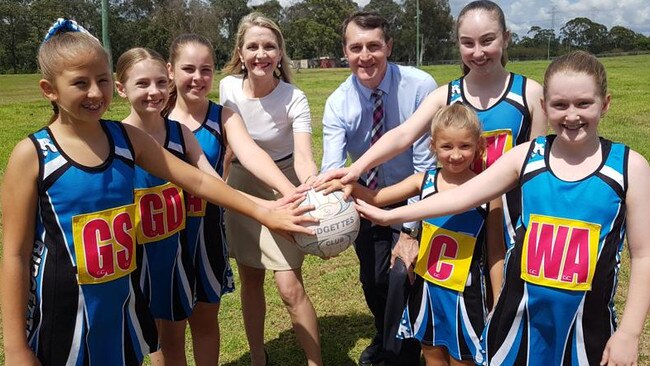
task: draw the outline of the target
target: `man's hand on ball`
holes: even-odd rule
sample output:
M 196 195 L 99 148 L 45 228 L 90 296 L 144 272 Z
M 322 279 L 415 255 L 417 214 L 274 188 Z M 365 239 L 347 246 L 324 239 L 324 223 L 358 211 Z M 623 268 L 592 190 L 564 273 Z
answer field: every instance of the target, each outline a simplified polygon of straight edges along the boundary
M 348 199 L 352 193 L 353 189 L 353 184 L 345 184 L 339 179 L 335 178 L 324 183 L 318 186 L 315 186 L 314 189 L 316 191 L 322 191 L 321 194 L 326 195 L 338 190 L 343 191 L 344 199 Z
M 346 184 L 356 182 L 362 173 L 356 170 L 354 164 L 348 167 L 347 167 L 330 170 L 319 175 L 313 185 L 318 186 L 330 180 L 335 179 L 341 179 L 342 182 Z

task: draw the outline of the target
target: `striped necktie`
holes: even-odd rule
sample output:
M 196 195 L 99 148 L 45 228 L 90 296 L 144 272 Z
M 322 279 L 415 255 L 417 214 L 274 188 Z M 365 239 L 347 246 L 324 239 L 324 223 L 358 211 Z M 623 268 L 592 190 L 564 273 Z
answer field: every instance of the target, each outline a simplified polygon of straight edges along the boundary
M 378 89 L 371 94 L 371 98 L 374 102 L 373 111 L 373 120 L 371 134 L 371 147 L 382 136 L 384 127 L 384 115 L 383 100 L 382 98 L 383 92 Z M 373 190 L 377 188 L 379 182 L 378 171 L 379 167 L 373 167 L 368 173 L 366 183 L 368 187 Z

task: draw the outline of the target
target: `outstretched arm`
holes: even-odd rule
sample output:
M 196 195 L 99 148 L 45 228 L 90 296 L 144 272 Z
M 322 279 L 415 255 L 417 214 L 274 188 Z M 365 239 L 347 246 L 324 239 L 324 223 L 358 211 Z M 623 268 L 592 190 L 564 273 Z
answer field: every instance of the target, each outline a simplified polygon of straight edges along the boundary
M 515 187 L 518 181 L 519 171 L 529 147 L 529 142 L 515 147 L 495 162 L 492 166 L 482 173 L 456 188 L 443 191 L 418 202 L 390 210 L 381 210 L 362 201 L 357 201 L 357 209 L 362 216 L 380 225 L 387 225 L 419 220 L 428 217 L 434 217 L 463 212 L 482 203 L 490 201 L 498 197 L 502 194 Z
M 182 130 L 186 147 L 186 155 L 189 163 L 203 172 L 211 175 L 217 179 L 224 180 L 215 170 L 208 160 L 194 135 L 186 126 L 182 126 Z M 256 204 L 267 208 L 274 209 L 301 199 L 305 197 L 305 193 L 297 193 L 284 197 L 280 200 L 276 201 L 267 200 L 259 198 L 238 190 L 237 192 L 241 193 Z
M 312 137 L 311 133 L 299 132 L 301 133 L 294 133 L 294 165 L 296 173 L 301 183 L 308 183 L 314 179 L 318 171 L 316 164 L 313 158 L 312 145 Z
M 359 184 L 355 184 L 352 193 L 353 196 L 373 205 L 378 207 L 382 207 L 404 201 L 420 193 L 421 184 L 424 177 L 424 173 L 416 173 L 393 185 L 376 190 L 371 190 Z
M 37 204 L 37 190 L 38 160 L 34 146 L 29 139 L 25 139 L 16 146 L 9 160 L 4 176 L 2 191 L 3 246 L 1 275 L 2 279 L 2 318 L 5 362 L 9 365 L 41 365 L 28 345 L 25 332 L 26 322 L 25 316 L 27 307 L 30 278 L 30 263 L 34 242 L 34 233 Z
M 289 209 L 281 211 L 271 211 L 266 208 L 256 205 L 237 191 L 227 185 L 223 180 L 202 172 L 196 168 L 178 159 L 164 149 L 147 134 L 131 126 L 124 125 L 135 149 L 136 163 L 153 174 L 178 185 L 185 190 L 214 204 L 233 210 L 257 220 L 272 230 L 280 232 L 292 231 L 313 234 L 313 230 L 306 228 L 298 224 L 315 221 L 305 216 L 298 216 L 307 211 L 307 209 Z
M 415 112 L 403 123 L 399 126 L 387 132 L 366 152 L 350 166 L 346 168 L 336 169 L 323 174 L 319 178 L 315 184 L 319 184 L 333 178 L 341 178 L 344 183 L 354 182 L 364 173 L 373 168 L 389 160 L 400 153 L 411 147 L 414 142 L 428 131 L 432 117 L 438 109 L 445 105 L 447 96 L 447 86 L 445 85 L 437 89 L 426 97 Z
M 650 227 L 647 220 L 650 215 L 650 208 L 648 204 L 650 200 L 650 168 L 647 161 L 637 153 L 631 150 L 628 163 L 629 185 L 625 200 L 626 204 L 627 240 L 630 253 L 630 272 L 629 287 L 622 317 L 619 326 L 607 343 L 601 361 L 601 365 L 636 365 L 638 354 L 639 341 L 650 306 L 650 295 L 647 291 L 647 286 L 650 281 Z

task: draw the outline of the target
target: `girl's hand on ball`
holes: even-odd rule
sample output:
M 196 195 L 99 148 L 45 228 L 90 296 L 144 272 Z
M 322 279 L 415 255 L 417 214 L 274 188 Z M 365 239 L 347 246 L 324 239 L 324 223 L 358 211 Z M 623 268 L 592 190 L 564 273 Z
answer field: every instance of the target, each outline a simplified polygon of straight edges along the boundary
M 390 224 L 388 221 L 388 213 L 389 211 L 378 208 L 367 203 L 360 199 L 355 199 L 355 207 L 360 215 L 362 217 L 374 223 L 382 226 L 386 226 Z
M 302 224 L 306 225 L 311 224 L 316 224 L 320 221 L 318 219 L 304 214 L 314 209 L 314 205 L 309 205 L 299 206 L 300 202 L 293 202 L 289 204 L 271 211 L 271 215 L 269 215 L 263 224 L 271 230 L 281 235 L 290 241 L 295 242 L 291 233 L 303 233 L 307 235 L 315 235 L 315 231 L 311 228 L 300 225 Z

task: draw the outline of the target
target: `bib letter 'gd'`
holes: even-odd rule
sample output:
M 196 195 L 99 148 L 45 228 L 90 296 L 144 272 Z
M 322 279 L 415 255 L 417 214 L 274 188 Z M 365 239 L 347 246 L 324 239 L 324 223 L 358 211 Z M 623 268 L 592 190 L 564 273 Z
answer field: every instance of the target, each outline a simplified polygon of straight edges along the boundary
M 185 228 L 185 204 L 183 198 L 183 191 L 172 183 L 168 183 L 163 185 L 144 189 L 136 189 L 134 193 L 137 204 L 137 238 L 139 244 L 143 244 L 158 241 L 169 237 Z

